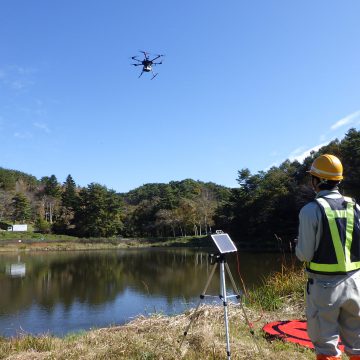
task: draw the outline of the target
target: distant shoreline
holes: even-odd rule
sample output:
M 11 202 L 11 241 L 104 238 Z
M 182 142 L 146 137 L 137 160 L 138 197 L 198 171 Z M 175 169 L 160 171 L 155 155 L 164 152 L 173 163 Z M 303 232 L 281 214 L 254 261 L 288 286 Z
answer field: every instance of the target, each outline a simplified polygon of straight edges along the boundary
M 60 235 L 52 235 L 28 234 L 11 234 L 11 236 L 5 236 L 9 234 L 0 233 L 0 253 L 9 252 L 30 251 L 28 252 L 39 251 L 65 251 L 88 250 L 97 250 L 118 249 L 129 248 L 152 247 L 205 247 L 207 244 L 207 236 L 197 237 L 186 237 L 168 238 L 164 239 L 160 238 L 94 238 L 86 239 Z
M 64 235 L 48 234 L 44 235 L 30 232 L 24 233 L 14 233 L 2 231 L 0 234 L 0 253 L 6 252 L 33 251 L 56 251 L 99 250 L 133 248 L 156 247 L 177 247 L 200 248 L 210 248 L 214 245 L 207 235 L 200 236 L 190 236 L 170 238 L 124 238 L 120 237 L 108 238 L 81 238 Z M 244 252 L 291 253 L 288 248 L 280 248 L 272 243 L 259 243 L 254 241 L 252 242 L 234 242 L 238 250 Z

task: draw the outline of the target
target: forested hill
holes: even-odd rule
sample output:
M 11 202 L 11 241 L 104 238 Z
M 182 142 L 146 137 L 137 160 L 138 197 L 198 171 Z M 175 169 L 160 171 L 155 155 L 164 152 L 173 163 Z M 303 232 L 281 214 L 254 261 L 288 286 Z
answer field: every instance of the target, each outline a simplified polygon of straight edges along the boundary
M 167 184 L 146 184 L 127 193 L 119 194 L 103 185 L 92 183 L 85 187 L 78 187 L 70 174 L 64 183 L 59 183 L 55 175 L 45 176 L 39 180 L 32 176 L 19 171 L 0 168 L 0 226 L 4 227 L 13 222 L 26 222 L 33 225 L 37 231 L 76 235 L 83 237 L 108 237 L 112 236 L 141 237 L 163 237 L 207 234 L 215 229 L 221 229 L 230 233 L 233 238 L 244 243 L 262 246 L 266 243 L 274 244 L 281 240 L 287 243 L 296 236 L 299 209 L 315 195 L 308 185 L 308 170 L 314 158 L 323 153 L 330 153 L 339 157 L 344 165 L 344 179 L 340 186 L 344 194 L 360 200 L 360 132 L 355 129 L 350 129 L 341 141 L 336 139 L 316 152 L 311 153 L 303 162 L 286 160 L 278 166 L 253 174 L 246 168 L 247 164 L 240 164 L 237 176 L 238 188 L 231 189 L 220 185 L 187 179 L 182 181 L 173 181 Z
M 180 181 L 173 181 L 167 184 L 158 183 L 146 184 L 126 193 L 118 193 L 100 184 L 92 183 L 85 187 L 78 187 L 70 174 L 64 183 L 59 183 L 55 175 L 46 176 L 38 180 L 34 176 L 18 171 L 0 168 L 0 228 L 5 229 L 12 223 L 28 223 L 33 225 L 35 231 L 48 232 L 86 237 L 108 237 L 112 236 L 143 237 L 161 237 L 195 235 L 202 235 L 212 231 L 214 214 L 220 203 L 229 199 L 231 193 L 230 189 L 220 185 L 187 179 Z
M 121 195 L 123 199 L 127 211 L 127 215 L 124 220 L 124 230 L 126 235 L 131 236 L 159 236 L 164 237 L 169 236 L 202 235 L 211 231 L 214 224 L 214 218 L 216 209 L 224 202 L 228 200 L 231 194 L 231 189 L 212 183 L 206 183 L 189 179 L 181 181 L 173 181 L 167 184 L 147 184 L 129 192 Z
M 0 167 L 0 189 L 7 191 L 11 191 L 15 189 L 17 191 L 22 191 L 22 184 L 24 185 L 24 189 L 35 189 L 40 184 L 36 177 L 17 170 L 11 170 Z

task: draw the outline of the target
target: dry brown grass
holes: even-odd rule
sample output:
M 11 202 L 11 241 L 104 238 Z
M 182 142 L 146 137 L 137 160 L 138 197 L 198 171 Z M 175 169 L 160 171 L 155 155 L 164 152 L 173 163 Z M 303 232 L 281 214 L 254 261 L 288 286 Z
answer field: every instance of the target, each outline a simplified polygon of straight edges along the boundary
M 25 336 L 9 340 L 1 339 L 0 344 L 0 359 L 17 360 L 57 360 L 92 359 L 163 360 L 185 359 L 189 360 L 210 359 L 226 359 L 225 327 L 224 323 L 223 306 L 214 306 L 204 305 L 201 306 L 180 350 L 179 346 L 183 337 L 183 333 L 189 323 L 194 310 L 187 313 L 172 317 L 160 315 L 154 315 L 150 317 L 139 317 L 126 325 L 95 330 L 81 334 L 69 336 L 63 339 L 47 336 L 37 337 Z M 252 309 L 245 309 L 249 319 L 254 322 L 255 338 L 251 334 L 245 322 L 241 308 L 237 305 L 229 305 L 229 312 L 231 347 L 231 359 L 254 359 L 299 360 L 314 359 L 314 354 L 310 351 L 292 344 L 286 344 L 280 341 L 269 342 L 264 338 L 261 328 L 266 322 L 282 319 L 287 319 L 301 316 L 296 308 L 289 306 L 281 312 L 259 313 Z M 257 350 L 257 343 L 261 352 Z

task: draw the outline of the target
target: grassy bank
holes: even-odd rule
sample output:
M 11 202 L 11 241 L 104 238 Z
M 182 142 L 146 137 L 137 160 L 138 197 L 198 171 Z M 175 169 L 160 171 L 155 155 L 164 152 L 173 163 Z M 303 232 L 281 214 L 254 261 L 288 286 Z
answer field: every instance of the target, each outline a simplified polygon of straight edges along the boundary
M 159 314 L 155 314 L 149 317 L 139 317 L 125 325 L 93 330 L 92 331 L 69 335 L 64 338 L 59 338 L 46 335 L 39 337 L 24 335 L 14 338 L 0 340 L 0 359 L 17 360 L 33 359 L 44 360 L 57 359 L 66 360 L 89 359 L 165 360 L 180 359 L 194 360 L 213 359 L 226 359 L 225 329 L 224 325 L 223 306 L 219 304 L 215 306 L 203 305 L 199 310 L 185 339 L 181 348 L 180 344 L 183 339 L 183 333 L 190 321 L 194 310 L 190 310 L 186 313 L 175 316 L 166 316 Z M 255 292 L 249 291 L 244 308 L 249 319 L 253 324 L 256 335 L 251 335 L 240 306 L 233 304 L 229 304 L 229 315 L 232 359 L 267 359 L 286 360 L 295 359 L 300 360 L 313 359 L 314 355 L 312 351 L 294 344 L 285 343 L 280 340 L 269 341 L 265 337 L 261 329 L 269 321 L 303 318 L 303 307 L 302 290 L 304 282 L 304 272 L 291 268 L 284 268 L 281 272 L 273 274 L 264 280 L 264 286 Z
M 140 317 L 128 324 L 123 326 L 95 330 L 81 334 L 69 335 L 63 339 L 46 336 L 36 338 L 27 336 L 0 342 L 0 358 L 21 360 L 30 359 L 60 359 L 64 360 L 87 359 L 133 359 L 140 360 L 161 359 L 165 360 L 178 359 L 198 360 L 203 359 L 226 359 L 225 335 L 223 321 L 223 306 L 202 306 L 199 311 L 195 320 L 180 350 L 178 349 L 183 337 L 183 332 L 190 320 L 191 313 L 170 317 L 159 315 L 154 315 L 148 318 Z M 261 327 L 265 322 L 277 319 L 279 315 L 267 313 L 263 315 L 262 320 L 255 325 L 256 332 L 254 338 L 250 333 L 246 325 L 240 308 L 232 305 L 229 308 L 229 315 L 232 359 L 275 359 L 280 360 L 299 359 L 311 359 L 313 355 L 311 351 L 279 341 L 269 342 L 262 336 Z M 253 321 L 260 315 L 248 309 L 248 315 Z M 292 313 L 287 314 L 281 313 L 282 316 L 293 317 Z
M 45 234 L 47 235 L 28 232 L 17 232 L 15 233 L 2 231 L 0 234 L 0 252 L 27 251 L 53 251 L 76 250 L 91 250 L 108 249 L 132 247 L 144 247 L 161 246 L 176 247 L 185 246 L 192 247 L 208 245 L 206 237 L 188 237 L 166 238 L 80 238 L 62 235 Z

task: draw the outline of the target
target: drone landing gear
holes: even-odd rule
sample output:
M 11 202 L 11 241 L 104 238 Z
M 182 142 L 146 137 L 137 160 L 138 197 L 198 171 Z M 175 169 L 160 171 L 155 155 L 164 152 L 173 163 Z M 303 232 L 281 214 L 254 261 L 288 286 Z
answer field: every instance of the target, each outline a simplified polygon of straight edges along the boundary
M 153 77 L 150 79 L 153 80 L 158 74 L 159 73 L 154 74 L 153 72 Z

